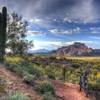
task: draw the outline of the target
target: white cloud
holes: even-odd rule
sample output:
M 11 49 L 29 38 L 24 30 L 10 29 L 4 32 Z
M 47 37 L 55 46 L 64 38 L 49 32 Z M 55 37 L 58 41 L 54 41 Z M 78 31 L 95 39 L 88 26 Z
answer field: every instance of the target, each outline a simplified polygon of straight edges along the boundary
M 65 19 L 63 20 L 66 21 L 71 22 L 76 20 L 80 20 L 80 21 L 85 23 L 90 22 L 97 19 L 98 16 L 100 19 L 100 16 L 99 16 L 97 8 L 95 4 L 94 3 L 95 0 L 61 0 L 63 1 L 59 0 L 29 0 L 29 2 L 26 2 L 26 0 L 6 0 L 7 2 L 8 5 L 7 5 L 10 11 L 16 11 L 16 12 L 29 18 L 33 18 L 35 15 L 36 17 L 35 19 L 34 17 L 34 20 L 36 23 L 41 21 L 37 18 L 38 17 L 43 19 L 44 21 L 48 21 L 42 18 L 48 18 L 46 17 L 50 16 L 49 17 L 55 16 L 51 19 L 58 18 L 59 16 Z M 1 3 L 5 1 L 5 0 L 0 0 L 0 4 L 2 5 Z M 65 15 L 66 13 L 71 13 L 66 15 Z M 43 5 L 46 4 L 45 6 Z
M 66 22 L 71 23 L 73 22 L 72 19 L 68 18 L 70 17 L 65 17 L 64 19 L 63 17 L 63 22 L 66 23 Z
M 91 33 L 100 33 L 100 27 L 91 27 L 90 29 Z
M 27 31 L 26 35 L 32 37 L 30 36 L 41 35 L 46 34 L 46 33 L 39 31 L 33 31 L 35 30 L 31 31 L 33 30 L 28 30 L 28 33 Z
M 57 29 L 53 29 L 49 30 L 51 33 L 59 33 L 59 30 Z
M 53 29 L 49 30 L 51 33 L 58 34 L 71 34 L 80 32 L 80 28 L 78 27 L 76 27 L 76 28 L 64 30 L 57 29 Z
M 34 23 L 37 24 L 41 22 L 42 22 L 42 20 L 38 18 L 34 17 L 34 18 L 29 20 L 30 23 Z
M 93 44 L 93 41 L 86 41 L 82 40 L 79 40 L 75 41 L 71 41 L 65 42 L 61 42 L 58 44 L 53 44 L 54 46 L 59 47 L 71 45 L 76 42 L 78 42 L 87 44 L 91 45 L 89 44 Z
M 74 6 L 70 9 L 69 14 L 67 10 L 67 13 L 63 19 L 63 22 L 67 22 L 72 23 L 72 22 L 77 23 L 84 23 L 97 22 L 95 21 L 99 18 L 95 15 L 97 15 L 95 10 L 96 10 L 93 4 L 93 0 L 81 0 L 81 2 L 75 6 Z
M 100 40 L 100 37 L 95 36 L 91 36 L 88 38 L 93 39 Z
M 45 48 L 49 50 L 56 49 L 58 48 L 53 46 L 54 44 L 57 45 L 61 44 L 61 42 L 59 41 L 36 41 L 35 39 L 34 43 L 34 47 L 30 50 L 34 50 L 45 49 Z

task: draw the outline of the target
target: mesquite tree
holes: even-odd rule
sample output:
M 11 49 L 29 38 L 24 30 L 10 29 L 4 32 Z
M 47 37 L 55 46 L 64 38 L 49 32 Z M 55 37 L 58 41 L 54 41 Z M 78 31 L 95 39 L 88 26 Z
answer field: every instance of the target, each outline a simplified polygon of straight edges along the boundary
M 7 20 L 7 11 L 6 7 L 3 7 L 2 12 L 1 14 L 0 12 L 0 61 L 3 62 L 4 60 L 5 51 L 6 43 L 6 34 Z
M 27 54 L 27 50 L 33 46 L 33 42 L 31 41 L 29 41 L 26 39 L 27 35 L 27 30 L 28 22 L 24 19 L 23 18 L 23 17 L 18 15 L 18 14 L 14 12 L 14 13 L 9 14 L 7 17 L 7 48 L 10 49 L 12 54 L 20 54 L 21 56 L 25 54 Z

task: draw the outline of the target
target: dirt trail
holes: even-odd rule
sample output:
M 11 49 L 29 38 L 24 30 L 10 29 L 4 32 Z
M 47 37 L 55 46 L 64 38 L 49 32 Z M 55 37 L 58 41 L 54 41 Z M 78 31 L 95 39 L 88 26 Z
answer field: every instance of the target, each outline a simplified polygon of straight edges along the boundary
M 4 66 L 0 64 L 0 76 L 4 77 L 4 80 L 5 78 L 8 82 L 10 92 L 11 90 L 14 91 L 18 90 L 25 94 L 26 95 L 30 96 L 32 99 L 33 100 L 41 100 L 41 97 L 34 91 L 32 87 L 24 83 L 22 79 L 19 77 L 15 75 L 17 74 L 15 74 L 12 72 L 11 72 L 4 67 Z
M 66 83 L 64 84 L 58 81 L 53 81 L 54 86 L 56 91 L 56 94 L 59 99 L 60 100 L 95 100 L 95 98 L 93 97 L 86 97 L 84 93 L 79 91 L 79 86 L 75 84 L 70 83 Z

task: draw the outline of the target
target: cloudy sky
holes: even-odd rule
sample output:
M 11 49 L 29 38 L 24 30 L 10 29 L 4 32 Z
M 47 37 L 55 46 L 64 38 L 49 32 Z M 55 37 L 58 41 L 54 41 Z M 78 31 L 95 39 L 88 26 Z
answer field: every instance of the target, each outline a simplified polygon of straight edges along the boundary
M 32 48 L 33 50 L 40 49 L 46 49 L 50 50 L 59 48 L 59 47 L 71 44 L 76 41 L 80 42 L 85 43 L 89 46 L 95 48 L 100 48 L 99 42 L 100 42 L 100 0 L 0 0 L 0 10 L 2 6 L 6 5 L 9 13 L 15 12 L 24 17 L 29 23 L 28 30 L 27 35 L 28 33 L 27 39 L 29 40 L 33 40 L 34 42 L 34 48 Z

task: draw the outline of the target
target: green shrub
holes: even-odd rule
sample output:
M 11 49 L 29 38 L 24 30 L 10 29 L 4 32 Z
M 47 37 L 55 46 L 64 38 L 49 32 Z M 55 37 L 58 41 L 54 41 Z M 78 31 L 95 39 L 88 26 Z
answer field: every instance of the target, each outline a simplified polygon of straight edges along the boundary
M 18 64 L 18 68 L 16 69 L 17 73 L 19 72 L 20 74 L 21 68 L 24 72 L 25 71 L 31 74 L 36 76 L 38 78 L 42 76 L 43 74 L 41 68 L 37 67 L 39 66 L 35 66 L 31 63 L 26 61 L 22 61 Z M 19 70 L 18 71 L 18 69 L 19 69 Z
M 16 65 L 12 64 L 6 64 L 6 68 L 11 71 L 15 71 L 14 68 L 17 67 Z
M 43 76 L 43 69 L 38 67 L 39 66 L 35 66 L 31 65 L 27 68 L 29 68 L 28 71 L 29 73 L 34 75 L 38 78 L 41 78 L 39 77 Z
M 7 65 L 6 68 L 14 72 L 18 75 L 22 77 L 24 72 L 26 72 L 34 76 L 36 76 L 37 79 L 41 77 L 42 75 L 43 77 L 43 71 L 42 67 L 35 66 L 31 63 L 30 62 L 26 62 L 23 60 L 22 59 L 19 63 L 13 64 L 5 64 Z M 24 76 L 28 76 L 30 75 L 26 75 Z
M 18 64 L 22 67 L 27 69 L 28 71 L 28 68 L 26 67 L 31 67 L 32 65 L 33 64 L 29 61 L 25 60 L 21 60 Z
M 54 96 L 49 92 L 45 93 L 45 94 L 43 98 L 43 100 L 56 100 Z
M 45 94 L 43 93 L 49 92 L 54 95 L 54 89 L 51 83 L 47 81 L 44 81 L 40 84 L 39 89 L 40 93 Z
M 6 82 L 3 77 L 0 77 L 0 94 L 4 93 L 6 89 Z
M 29 97 L 26 96 L 19 92 L 16 92 L 15 94 L 9 97 L 9 100 L 30 100 Z
M 99 76 L 96 80 L 97 81 L 95 82 L 100 84 L 100 78 Z
M 22 76 L 23 70 L 23 68 L 19 66 L 15 66 L 17 67 L 14 67 L 14 71 L 15 71 L 17 75 Z
M 80 66 L 80 64 L 76 63 L 74 63 L 70 66 L 74 68 L 79 68 Z
M 23 74 L 23 78 L 24 82 L 28 83 L 32 85 L 33 83 L 34 78 L 35 80 L 35 76 L 31 74 L 27 73 L 29 72 L 24 72 Z

